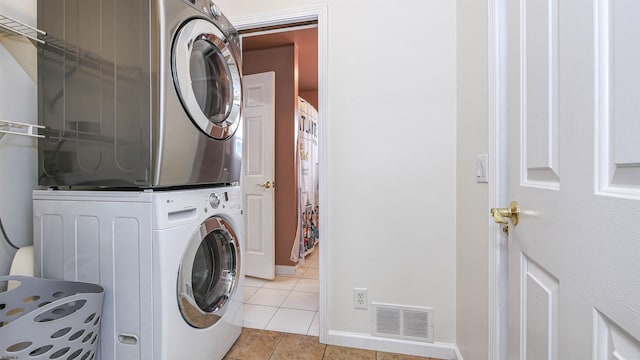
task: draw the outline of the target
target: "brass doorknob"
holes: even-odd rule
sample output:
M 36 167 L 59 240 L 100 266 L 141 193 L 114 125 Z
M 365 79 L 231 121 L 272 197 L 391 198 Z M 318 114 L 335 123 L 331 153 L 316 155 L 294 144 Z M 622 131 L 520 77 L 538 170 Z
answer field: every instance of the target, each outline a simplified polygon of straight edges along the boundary
M 519 220 L 520 209 L 517 201 L 511 201 L 509 208 L 492 208 L 490 212 L 493 218 L 496 223 L 504 224 L 508 224 L 508 221 L 504 218 L 510 218 L 513 225 L 517 225 Z
M 264 188 L 267 189 L 271 188 L 271 183 L 272 182 L 268 181 L 263 184 L 256 184 L 256 186 L 259 186 Z

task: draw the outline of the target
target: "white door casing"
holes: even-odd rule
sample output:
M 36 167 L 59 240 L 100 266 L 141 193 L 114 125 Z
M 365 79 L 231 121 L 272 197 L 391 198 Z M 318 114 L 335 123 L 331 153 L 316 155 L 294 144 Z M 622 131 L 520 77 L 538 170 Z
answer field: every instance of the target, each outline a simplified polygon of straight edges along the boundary
M 520 0 L 508 2 L 507 16 L 508 82 L 508 197 L 519 202 L 522 213 L 518 225 L 509 225 L 509 359 L 533 360 L 542 359 L 640 359 L 640 206 L 640 66 L 640 44 L 637 40 L 640 3 L 626 0 Z
M 232 19 L 232 22 L 239 31 L 286 24 L 294 24 L 306 21 L 317 21 L 318 33 L 318 99 L 319 129 L 319 162 L 320 166 L 319 191 L 320 196 L 319 201 L 320 208 L 329 209 L 328 168 L 328 141 L 329 137 L 328 128 L 329 101 L 328 96 L 328 72 L 329 66 L 328 47 L 328 4 L 318 4 L 295 9 L 289 9 L 258 14 Z M 320 329 L 319 342 L 324 343 L 329 343 L 329 323 L 328 276 L 325 272 L 328 267 L 328 257 L 331 252 L 331 227 L 328 215 L 319 219 L 320 227 L 323 231 L 321 237 L 323 250 L 319 255 L 320 264 L 319 281 L 319 325 Z
M 243 96 L 244 108 L 243 112 L 244 130 L 243 163 L 243 204 L 245 223 L 245 235 L 246 247 L 244 262 L 246 275 L 267 279 L 275 279 L 275 223 L 274 216 L 275 212 L 274 203 L 275 139 L 275 72 L 266 72 L 257 74 L 243 76 Z

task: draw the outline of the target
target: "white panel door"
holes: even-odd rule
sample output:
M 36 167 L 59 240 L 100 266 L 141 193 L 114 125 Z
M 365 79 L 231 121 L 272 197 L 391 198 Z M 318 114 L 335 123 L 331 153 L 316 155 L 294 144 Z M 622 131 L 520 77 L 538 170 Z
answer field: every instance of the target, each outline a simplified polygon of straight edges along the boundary
M 640 2 L 629 0 L 511 0 L 507 2 L 508 114 L 508 197 L 520 203 L 521 215 L 518 225 L 509 224 L 509 359 L 536 360 L 542 359 L 571 360 L 640 359 L 640 36 Z
M 274 202 L 275 114 L 275 72 L 270 72 L 243 76 L 243 95 L 244 107 L 243 112 L 244 130 L 243 163 L 243 204 L 245 223 L 245 237 L 246 241 L 244 262 L 245 270 L 245 275 L 268 279 L 273 279 L 275 275 L 275 237 Z

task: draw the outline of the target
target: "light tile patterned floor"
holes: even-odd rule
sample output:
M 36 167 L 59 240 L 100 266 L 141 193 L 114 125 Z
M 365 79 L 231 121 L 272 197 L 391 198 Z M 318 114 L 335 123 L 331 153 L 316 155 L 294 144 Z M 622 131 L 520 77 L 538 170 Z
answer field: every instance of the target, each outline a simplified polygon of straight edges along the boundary
M 378 351 L 358 349 L 320 344 L 316 336 L 285 333 L 273 331 L 244 328 L 241 335 L 223 360 L 438 360 L 433 358 L 387 353 Z
M 318 340 L 319 330 L 318 303 L 318 275 L 319 247 L 313 253 L 307 256 L 305 264 L 299 267 L 299 273 L 295 276 L 277 276 L 273 282 L 249 277 L 245 279 L 244 329 L 241 335 L 224 359 L 229 360 L 356 360 L 364 359 L 375 360 L 437 360 L 423 357 L 395 354 L 320 344 Z
M 319 325 L 318 312 L 319 302 L 318 298 L 319 250 L 318 245 L 315 250 L 305 258 L 305 263 L 299 266 L 297 274 L 289 276 L 277 275 L 275 280 L 270 281 L 249 277 L 245 277 L 244 294 L 244 327 L 258 329 L 269 330 L 306 335 L 319 336 Z

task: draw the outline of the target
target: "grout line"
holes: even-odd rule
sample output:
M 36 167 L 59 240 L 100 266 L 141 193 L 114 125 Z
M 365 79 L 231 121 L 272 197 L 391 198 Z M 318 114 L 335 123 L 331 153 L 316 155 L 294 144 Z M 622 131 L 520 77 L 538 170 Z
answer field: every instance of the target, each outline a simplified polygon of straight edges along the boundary
M 269 359 L 271 359 L 276 351 L 276 350 L 280 344 L 280 343 L 286 334 L 287 333 L 279 332 L 281 335 L 278 340 L 272 351 L 269 355 Z
M 244 304 L 248 304 L 251 300 L 255 295 L 257 292 L 259 288 L 256 288 L 256 289 L 251 296 L 244 301 Z M 246 290 L 246 286 L 245 289 L 242 290 Z
M 273 314 L 266 323 L 263 329 L 263 330 L 267 330 L 267 327 L 269 324 L 273 319 L 277 313 L 280 308 L 279 307 L 275 307 L 276 309 Z
M 306 332 L 305 335 L 309 335 L 309 332 L 311 328 L 311 326 L 313 326 L 314 321 L 318 315 L 318 311 L 315 311 L 314 313 L 314 317 L 312 317 L 311 323 L 309 325 L 309 327 L 308 327 Z
M 322 358 L 324 360 L 326 353 L 327 349 L 329 345 L 325 344 L 322 344 L 325 346 L 323 351 Z

